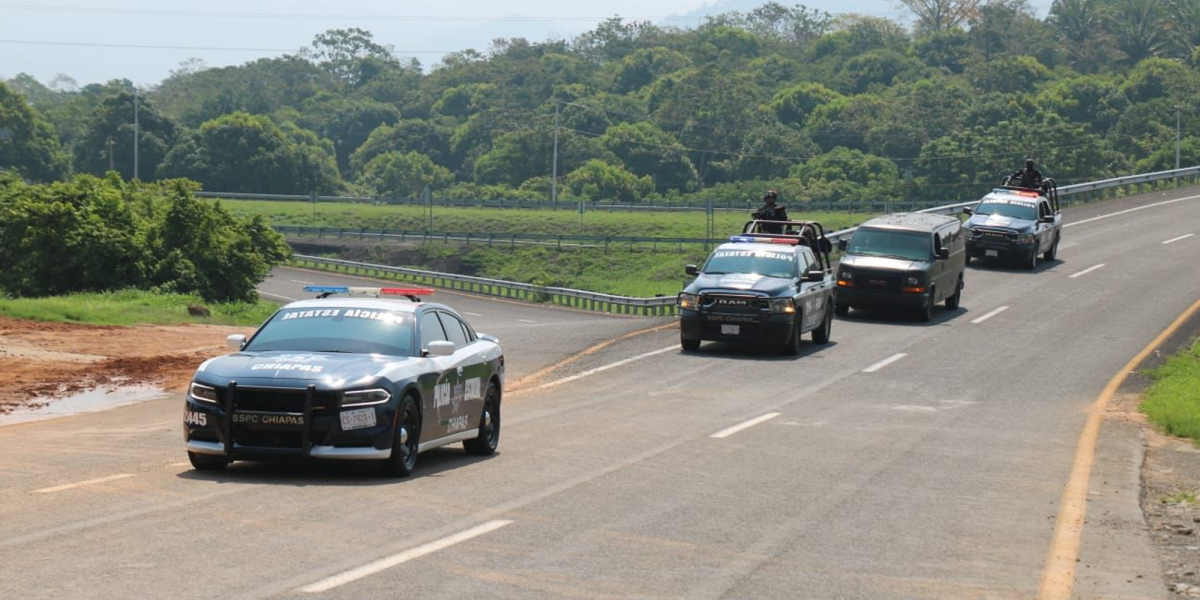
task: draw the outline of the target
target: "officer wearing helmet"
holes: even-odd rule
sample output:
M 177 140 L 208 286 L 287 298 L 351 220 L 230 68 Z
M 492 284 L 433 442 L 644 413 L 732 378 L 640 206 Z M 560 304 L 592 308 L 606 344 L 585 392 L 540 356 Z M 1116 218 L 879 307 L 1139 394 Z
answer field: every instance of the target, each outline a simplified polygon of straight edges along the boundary
M 1043 184 L 1043 175 L 1035 168 L 1035 164 L 1033 158 L 1027 158 L 1023 169 L 1019 170 L 1009 177 L 1009 182 L 1022 188 L 1040 190 Z
M 777 204 L 778 194 L 775 190 L 768 190 L 764 196 L 764 205 L 751 215 L 753 219 L 763 221 L 789 221 L 785 207 Z M 778 234 L 783 233 L 783 226 L 774 224 L 763 224 L 761 228 L 763 233 Z

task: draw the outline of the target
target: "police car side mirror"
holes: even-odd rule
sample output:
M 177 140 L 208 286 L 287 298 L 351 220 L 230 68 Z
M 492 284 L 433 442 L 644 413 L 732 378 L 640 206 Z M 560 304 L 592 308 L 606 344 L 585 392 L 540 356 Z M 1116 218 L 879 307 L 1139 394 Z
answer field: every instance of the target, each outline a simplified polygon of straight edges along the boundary
M 1038 222 L 1044 224 L 1052 224 L 1055 222 L 1055 218 L 1052 216 L 1046 216 L 1041 218 Z
M 969 216 L 972 216 L 974 213 L 973 209 L 969 207 L 966 207 L 962 208 L 962 214 Z
M 838 249 L 844 252 L 848 249 L 848 240 L 844 239 L 838 239 L 837 245 Z
M 825 272 L 818 268 L 807 271 L 804 275 L 803 280 L 805 282 L 823 282 L 825 278 Z
M 226 345 L 230 348 L 240 350 L 244 345 L 246 341 L 246 336 L 241 334 L 233 334 L 226 337 Z
M 453 342 L 441 340 L 443 341 L 434 341 L 429 343 L 425 351 L 426 355 L 436 357 L 449 356 L 453 355 L 456 350 L 456 346 Z
M 698 276 L 698 269 L 697 265 L 690 264 L 685 266 L 685 273 L 690 276 Z
M 950 258 L 950 249 L 943 247 L 939 248 L 937 254 L 938 258 L 944 260 Z

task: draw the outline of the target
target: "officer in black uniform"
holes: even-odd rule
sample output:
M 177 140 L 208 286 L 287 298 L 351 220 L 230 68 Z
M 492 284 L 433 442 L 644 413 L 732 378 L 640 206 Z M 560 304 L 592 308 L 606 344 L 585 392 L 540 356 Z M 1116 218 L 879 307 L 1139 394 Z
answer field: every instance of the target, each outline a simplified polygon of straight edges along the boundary
M 1034 159 L 1030 158 L 1026 159 L 1024 168 L 1016 172 L 1009 177 L 1010 184 L 1016 185 L 1022 188 L 1040 190 L 1043 184 L 1043 176 L 1035 167 Z
M 764 196 L 764 205 L 751 215 L 753 219 L 763 221 L 789 221 L 785 207 L 777 204 L 778 193 L 774 190 L 768 190 Z M 783 232 L 783 226 L 774 224 L 763 224 L 761 227 L 763 233 L 775 234 L 779 234 Z

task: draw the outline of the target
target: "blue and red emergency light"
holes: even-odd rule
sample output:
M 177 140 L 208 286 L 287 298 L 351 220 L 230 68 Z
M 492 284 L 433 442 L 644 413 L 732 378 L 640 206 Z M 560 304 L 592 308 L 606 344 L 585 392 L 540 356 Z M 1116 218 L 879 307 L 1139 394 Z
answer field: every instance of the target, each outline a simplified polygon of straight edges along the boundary
M 787 237 L 757 236 L 749 236 L 743 235 L 741 236 L 731 236 L 729 239 L 730 242 L 739 243 L 766 243 L 792 245 L 798 245 L 800 242 L 798 238 Z
M 319 294 L 319 297 L 325 297 L 332 294 L 363 295 L 378 297 L 382 295 L 404 296 L 414 300 L 422 296 L 429 296 L 434 294 L 435 290 L 428 288 L 393 288 L 371 287 L 329 286 L 310 285 L 303 288 L 307 292 Z
M 1011 194 L 1034 198 L 1040 197 L 1042 195 L 1036 191 L 1016 190 L 1005 188 L 997 188 L 993 190 L 994 193 Z

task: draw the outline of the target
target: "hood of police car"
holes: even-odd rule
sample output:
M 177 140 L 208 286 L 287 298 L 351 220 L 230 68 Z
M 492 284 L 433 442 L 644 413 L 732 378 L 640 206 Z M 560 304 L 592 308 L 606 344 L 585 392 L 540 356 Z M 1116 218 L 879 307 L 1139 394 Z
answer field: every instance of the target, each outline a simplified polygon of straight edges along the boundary
M 339 381 L 350 383 L 360 380 L 374 379 L 410 366 L 421 359 L 370 354 L 333 353 L 326 352 L 310 353 L 290 351 L 272 351 L 268 352 L 241 352 L 212 359 L 201 365 L 198 372 L 229 379 L 270 379 L 312 381 Z
M 700 274 L 689 287 L 689 293 L 719 293 L 723 291 L 736 292 L 752 292 L 769 296 L 774 296 L 782 294 L 793 286 L 795 282 L 789 279 L 770 277 L 756 274 L 733 273 L 729 274 Z

